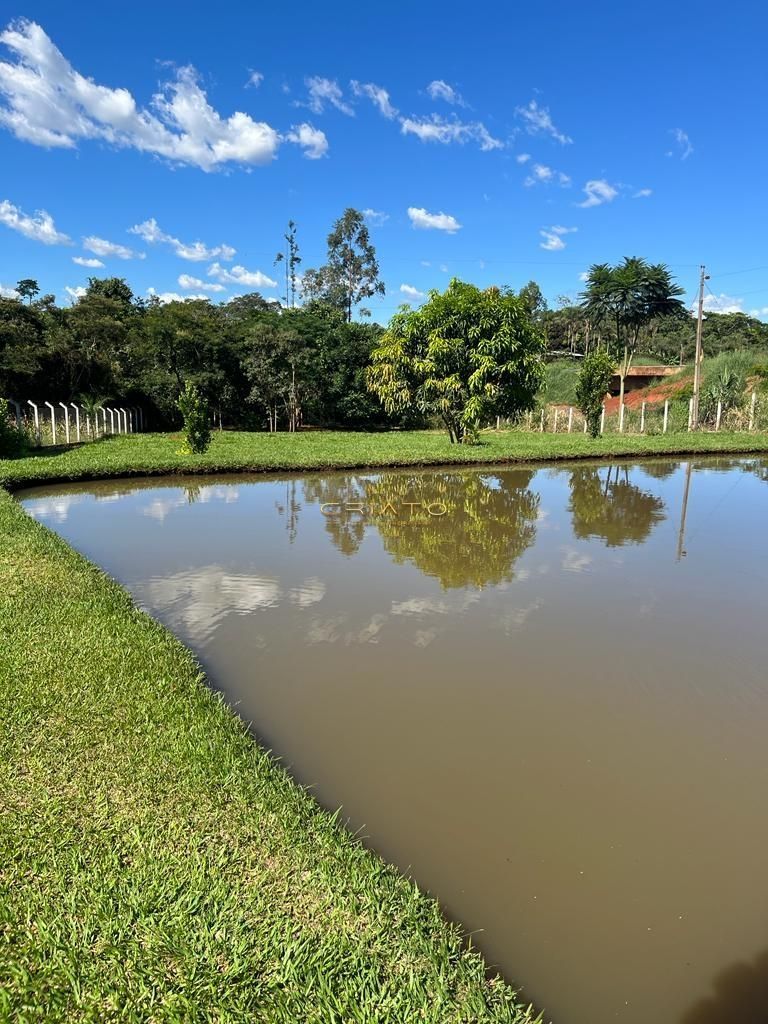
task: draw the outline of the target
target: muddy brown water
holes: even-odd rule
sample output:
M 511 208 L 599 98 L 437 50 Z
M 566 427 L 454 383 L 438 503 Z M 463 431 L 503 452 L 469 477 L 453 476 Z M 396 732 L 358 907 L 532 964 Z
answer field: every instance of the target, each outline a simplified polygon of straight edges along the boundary
M 739 459 L 608 466 L 373 472 L 277 477 L 168 478 L 35 488 L 19 495 L 27 510 L 108 571 L 198 654 L 215 685 L 326 806 L 336 808 L 388 859 L 409 873 L 467 928 L 486 956 L 557 1024 L 757 1024 L 768 1018 L 768 460 Z M 430 502 L 431 514 L 403 503 Z

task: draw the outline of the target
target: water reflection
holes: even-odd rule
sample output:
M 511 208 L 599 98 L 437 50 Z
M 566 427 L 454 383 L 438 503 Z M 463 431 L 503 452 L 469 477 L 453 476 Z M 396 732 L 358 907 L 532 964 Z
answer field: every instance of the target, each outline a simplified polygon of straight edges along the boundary
M 594 467 L 580 467 L 572 470 L 570 480 L 572 522 L 575 536 L 584 539 L 600 537 L 610 547 L 643 543 L 656 525 L 664 519 L 664 503 L 660 498 L 630 482 L 630 468 L 615 466 L 602 471 Z
M 768 949 L 755 957 L 752 961 L 735 963 L 717 976 L 714 982 L 714 993 L 697 1002 L 681 1018 L 680 1024 L 765 1024 L 768 1020 Z

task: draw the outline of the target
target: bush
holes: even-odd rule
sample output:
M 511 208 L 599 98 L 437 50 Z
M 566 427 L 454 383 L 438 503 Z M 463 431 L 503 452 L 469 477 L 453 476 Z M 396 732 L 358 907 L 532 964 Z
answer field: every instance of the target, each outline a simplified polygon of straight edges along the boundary
M 743 396 L 745 385 L 745 381 L 742 375 L 726 365 L 715 378 L 708 381 L 703 391 L 701 401 L 701 416 L 704 421 L 714 421 L 716 417 L 718 404 L 722 402 L 722 410 L 725 412 L 739 405 Z
M 0 399 L 0 458 L 13 458 L 25 454 L 28 448 L 28 438 L 25 431 L 17 427 L 9 406 L 5 400 Z
M 581 367 L 576 388 L 576 398 L 579 408 L 587 421 L 588 429 L 592 437 L 599 436 L 603 403 L 615 368 L 612 359 L 604 351 L 596 351 L 585 357 Z
M 201 454 L 208 450 L 211 440 L 211 432 L 209 422 L 209 410 L 206 402 L 200 393 L 196 385 L 188 381 L 177 401 L 177 405 L 183 417 L 185 441 L 181 452 L 185 454 Z

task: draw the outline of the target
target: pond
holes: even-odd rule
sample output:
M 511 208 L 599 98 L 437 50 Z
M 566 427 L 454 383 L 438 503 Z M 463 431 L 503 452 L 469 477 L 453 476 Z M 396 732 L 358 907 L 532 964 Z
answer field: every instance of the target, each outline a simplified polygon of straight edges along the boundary
M 379 851 L 439 898 L 447 913 L 464 924 L 483 953 L 557 1024 L 727 1024 L 768 1020 L 768 673 L 766 669 L 768 582 L 768 460 L 709 461 L 372 472 L 273 477 L 161 478 L 36 488 L 20 495 L 26 509 L 124 584 L 139 603 L 193 649 L 227 700 L 326 807 L 335 809 Z

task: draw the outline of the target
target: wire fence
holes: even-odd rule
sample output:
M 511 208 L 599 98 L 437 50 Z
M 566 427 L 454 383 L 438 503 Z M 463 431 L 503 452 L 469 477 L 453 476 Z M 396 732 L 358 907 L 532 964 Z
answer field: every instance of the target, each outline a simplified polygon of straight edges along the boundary
M 129 434 L 142 432 L 144 428 L 144 414 L 140 406 L 120 407 L 102 405 L 90 408 L 75 403 L 19 401 L 12 399 L 8 401 L 12 420 L 27 436 L 31 444 L 39 447 L 77 444 L 116 434 Z
M 667 401 L 660 403 L 646 402 L 609 408 L 603 404 L 600 434 L 642 434 L 653 435 L 693 431 L 693 400 L 686 401 Z M 743 405 L 724 408 L 722 401 L 701 417 L 697 429 L 706 432 L 744 432 L 768 430 L 768 396 L 753 391 Z M 502 426 L 527 432 L 564 433 L 587 433 L 587 420 L 576 406 L 547 405 L 534 412 L 527 413 L 514 425 L 506 421 L 497 421 L 497 430 Z

